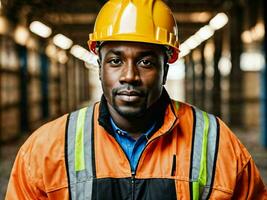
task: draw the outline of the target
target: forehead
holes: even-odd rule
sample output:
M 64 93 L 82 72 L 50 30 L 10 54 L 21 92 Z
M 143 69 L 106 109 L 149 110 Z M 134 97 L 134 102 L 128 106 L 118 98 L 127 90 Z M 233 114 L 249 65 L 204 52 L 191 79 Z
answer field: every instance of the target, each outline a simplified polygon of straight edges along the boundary
M 159 45 L 146 43 L 134 42 L 117 42 L 113 41 L 111 42 L 106 42 L 102 45 L 100 49 L 100 53 L 101 55 L 109 53 L 119 52 L 124 53 L 128 52 L 137 53 L 144 53 L 149 52 L 158 56 L 163 55 L 164 55 L 164 47 Z

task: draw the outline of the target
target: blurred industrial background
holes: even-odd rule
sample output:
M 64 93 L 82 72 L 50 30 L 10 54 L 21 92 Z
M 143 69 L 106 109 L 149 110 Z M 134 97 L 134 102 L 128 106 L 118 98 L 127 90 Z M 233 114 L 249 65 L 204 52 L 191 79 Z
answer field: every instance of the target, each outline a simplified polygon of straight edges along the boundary
M 89 52 L 87 46 L 88 34 L 93 31 L 93 26 L 97 13 L 106 0 L 0 0 L 0 166 L 0 199 L 3 199 L 12 164 L 19 147 L 32 132 L 42 124 L 61 115 L 98 100 L 102 93 L 98 75 L 97 58 Z M 267 183 L 267 90 L 266 51 L 266 0 L 165 0 L 174 12 L 179 31 L 180 49 L 180 60 L 171 65 L 166 88 L 174 99 L 188 102 L 222 118 L 235 132 L 252 154 L 264 178 L 265 183 Z

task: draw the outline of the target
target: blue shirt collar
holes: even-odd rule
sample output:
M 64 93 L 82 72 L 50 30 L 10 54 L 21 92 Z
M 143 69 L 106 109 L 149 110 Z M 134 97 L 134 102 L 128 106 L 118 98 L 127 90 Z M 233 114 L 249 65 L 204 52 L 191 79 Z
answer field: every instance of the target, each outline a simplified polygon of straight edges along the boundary
M 111 126 L 112 126 L 114 133 L 124 136 L 125 135 L 129 137 L 131 137 L 128 132 L 121 129 L 116 125 L 111 116 L 110 118 Z M 147 136 L 152 132 L 156 125 L 156 121 L 155 123 L 153 123 L 151 127 L 144 133 L 142 135 L 146 136 L 147 140 L 148 138 Z

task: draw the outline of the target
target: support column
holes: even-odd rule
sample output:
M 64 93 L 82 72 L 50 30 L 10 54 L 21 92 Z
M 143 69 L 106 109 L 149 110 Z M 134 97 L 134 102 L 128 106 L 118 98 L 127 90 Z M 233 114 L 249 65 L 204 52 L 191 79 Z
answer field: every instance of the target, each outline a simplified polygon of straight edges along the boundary
M 21 117 L 20 115 L 21 123 L 21 129 L 23 133 L 25 133 L 27 132 L 29 128 L 28 113 L 28 95 L 27 97 L 28 92 L 27 81 L 28 83 L 27 61 L 28 63 L 27 56 L 27 51 L 26 47 L 18 45 L 17 48 L 18 53 L 19 57 L 20 65 L 20 95 L 21 99 L 20 106 Z
M 242 30 L 243 14 L 243 10 L 241 6 L 236 4 L 231 8 L 231 16 L 230 27 L 231 31 L 230 40 L 231 55 L 232 67 L 230 75 L 230 100 L 229 105 L 230 111 L 229 109 L 230 117 L 229 115 L 230 123 L 233 126 L 242 126 L 243 122 L 243 117 L 242 119 L 243 113 L 243 75 L 240 66 L 240 56 L 242 52 L 242 45 L 241 36 Z
M 222 31 L 218 31 L 215 35 L 215 43 L 214 62 L 214 71 L 213 82 L 212 101 L 212 110 L 215 115 L 219 117 L 221 117 L 221 95 L 221 75 L 220 73 L 218 64 L 221 57 L 222 51 Z
M 190 67 L 192 71 L 190 72 L 192 73 L 191 76 L 192 76 L 191 83 L 190 83 L 192 86 L 191 91 L 192 97 L 192 101 L 191 101 L 194 106 L 196 103 L 196 86 L 195 88 L 196 80 L 195 69 L 193 57 L 191 52 L 189 56 Z
M 260 138 L 261 142 L 266 149 L 267 147 L 267 35 L 266 37 L 267 31 L 267 15 L 266 11 L 267 7 L 267 2 L 264 0 L 264 10 L 263 8 L 264 16 L 265 33 L 264 44 L 265 61 L 265 65 L 261 75 L 261 92 L 262 90 L 261 97 L 262 111 L 261 116 L 261 128 L 262 128 L 261 132 L 261 136 Z
M 205 44 L 206 43 L 203 43 L 200 48 L 201 52 L 201 66 L 202 64 L 201 80 L 202 84 L 201 93 L 200 103 L 201 109 L 206 110 L 206 103 L 205 105 L 206 101 L 206 62 L 204 54 Z
M 40 54 L 41 66 L 41 82 L 42 100 L 42 118 L 46 119 L 47 118 L 49 117 L 49 83 L 49 71 L 48 69 L 49 65 L 49 61 L 47 56 L 43 53 Z

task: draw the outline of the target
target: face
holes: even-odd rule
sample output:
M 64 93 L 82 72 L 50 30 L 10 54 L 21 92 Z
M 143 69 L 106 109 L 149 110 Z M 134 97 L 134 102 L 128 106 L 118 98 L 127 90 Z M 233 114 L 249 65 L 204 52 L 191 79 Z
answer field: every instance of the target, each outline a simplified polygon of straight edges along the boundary
M 163 86 L 165 83 L 167 72 L 167 68 L 165 63 L 165 54 L 162 48 L 157 45 L 132 42 L 107 42 L 100 48 L 100 58 L 99 62 L 100 68 L 100 78 L 102 85 L 103 92 L 108 104 L 109 110 L 115 112 L 121 116 L 126 118 L 142 116 L 154 102 L 158 100 L 162 92 Z

